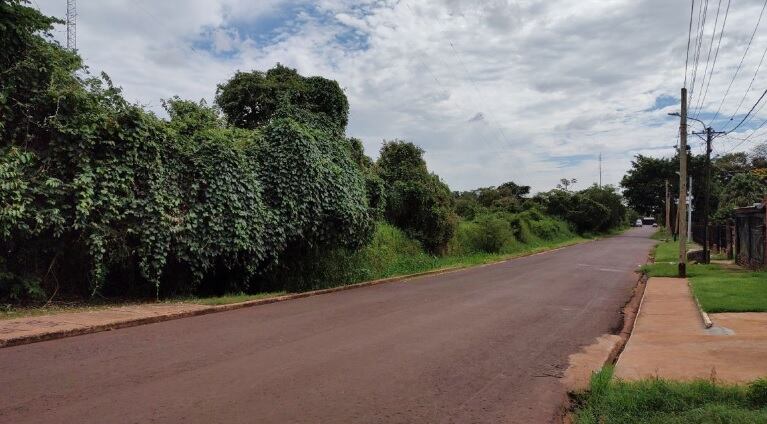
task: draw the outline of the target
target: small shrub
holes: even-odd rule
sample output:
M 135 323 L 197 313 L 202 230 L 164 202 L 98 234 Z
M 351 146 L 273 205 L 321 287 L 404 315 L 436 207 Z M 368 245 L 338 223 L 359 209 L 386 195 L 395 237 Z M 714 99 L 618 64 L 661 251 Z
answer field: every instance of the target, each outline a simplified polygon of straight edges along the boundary
M 430 253 L 444 253 L 448 243 L 453 236 L 458 219 L 454 211 L 454 198 L 447 185 L 434 174 L 428 172 L 423 156 L 423 150 L 412 143 L 396 140 L 383 143 L 377 164 L 378 170 L 386 188 L 386 199 L 385 216 L 388 221 L 404 231 L 409 236 L 419 241 Z
M 755 381 L 750 384 L 747 389 L 747 396 L 749 403 L 753 406 L 757 408 L 762 408 L 767 407 L 767 379 L 762 378 Z
M 476 250 L 488 253 L 500 253 L 504 247 L 514 239 L 514 236 L 508 221 L 496 215 L 487 214 L 481 216 L 476 219 L 477 227 L 472 243 Z
M 479 228 L 477 223 L 473 221 L 461 220 L 458 224 L 455 235 L 450 241 L 448 246 L 448 250 L 451 255 L 462 255 L 474 253 L 478 253 L 474 242 L 478 237 Z
M 519 219 L 518 224 L 518 230 L 517 237 L 521 242 L 525 243 L 529 243 L 533 242 L 535 237 L 533 233 L 530 228 L 530 225 L 528 221 L 524 219 Z

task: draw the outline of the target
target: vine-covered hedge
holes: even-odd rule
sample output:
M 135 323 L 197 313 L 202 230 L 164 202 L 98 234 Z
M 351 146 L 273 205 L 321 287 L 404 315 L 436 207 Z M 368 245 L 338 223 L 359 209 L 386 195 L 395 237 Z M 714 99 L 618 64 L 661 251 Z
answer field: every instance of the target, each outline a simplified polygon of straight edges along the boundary
M 574 237 L 569 225 L 580 231 L 602 231 L 619 224 L 625 215 L 620 196 L 611 188 L 593 187 L 577 193 L 556 190 L 529 199 L 530 187 L 512 183 L 455 194 L 426 165 L 420 147 L 400 140 L 384 142 L 377 162 L 366 156 L 360 140 L 346 136 L 349 102 L 337 82 L 320 77 L 306 77 L 280 64 L 267 71 L 238 72 L 217 88 L 215 106 L 174 97 L 163 102 L 168 120 L 125 100 L 106 75 L 90 76 L 79 57 L 52 41 L 49 32 L 58 20 L 42 15 L 25 0 L 0 0 L 0 301 L 22 302 L 62 296 L 163 297 L 177 295 L 290 290 L 296 291 L 427 269 L 454 255 L 488 255 L 508 253 L 543 242 L 560 241 Z
M 359 247 L 371 240 L 377 207 L 368 206 L 367 179 L 344 133 L 348 111 L 347 100 L 336 83 L 320 77 L 305 78 L 282 66 L 248 80 L 242 72 L 218 88 L 224 115 L 215 107 L 174 98 L 164 102 L 170 119 L 164 120 L 138 106 L 127 103 L 106 76 L 89 77 L 74 54 L 66 51 L 44 34 L 55 21 L 43 16 L 20 0 L 0 3 L 0 48 L 4 74 L 0 87 L 2 143 L 0 147 L 0 298 L 18 301 L 60 293 L 82 296 L 98 294 L 140 296 L 256 289 L 279 280 L 269 274 L 286 265 L 299 267 L 302 261 L 313 260 L 309 253 Z M 253 81 L 271 88 L 254 97 L 226 96 L 237 89 L 251 90 Z M 259 115 L 250 120 L 244 110 L 259 110 Z M 275 78 L 285 83 L 275 89 Z M 37 72 L 28 72 L 32 60 Z

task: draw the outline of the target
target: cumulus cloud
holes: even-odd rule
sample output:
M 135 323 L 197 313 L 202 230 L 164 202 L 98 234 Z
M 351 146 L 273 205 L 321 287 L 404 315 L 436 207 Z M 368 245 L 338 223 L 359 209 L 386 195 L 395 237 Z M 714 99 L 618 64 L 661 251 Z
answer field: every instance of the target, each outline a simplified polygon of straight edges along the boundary
M 78 48 L 94 71 L 107 71 L 124 89 L 127 97 L 160 112 L 160 99 L 175 96 L 212 99 L 217 85 L 238 70 L 269 69 L 277 62 L 297 68 L 304 75 L 322 75 L 339 81 L 351 103 L 349 134 L 362 138 L 369 155 L 376 156 L 382 139 L 403 138 L 423 146 L 429 166 L 455 189 L 494 185 L 510 180 L 541 190 L 553 188 L 561 177 L 577 178 L 581 186 L 598 180 L 598 153 L 603 154 L 603 181 L 617 184 L 635 154 L 672 155 L 679 124 L 665 114 L 678 108 L 670 99 L 678 99 L 685 72 L 689 3 L 663 0 L 493 0 L 482 2 L 458 0 L 400 1 L 300 0 L 247 2 L 243 0 L 167 0 L 162 2 L 113 0 L 79 3 Z M 757 34 L 727 97 L 722 100 L 751 35 L 763 1 L 745 0 L 732 3 L 711 83 L 705 91 L 703 72 L 712 65 L 713 53 L 708 54 L 711 39 L 717 40 L 719 29 L 712 33 L 717 5 L 711 2 L 699 55 L 695 37 L 688 72 L 691 81 L 694 57 L 699 57 L 692 106 L 701 105 L 700 117 L 712 117 L 722 102 L 723 118 L 715 124 L 725 127 L 742 99 L 741 116 L 767 86 L 767 73 L 757 75 L 751 91 L 746 90 L 767 44 L 767 39 Z M 36 0 L 44 13 L 62 16 L 65 1 Z M 767 117 L 767 109 L 742 129 L 745 136 Z M 735 145 L 723 138 L 715 148 L 723 152 Z M 722 28 L 725 1 L 717 25 Z M 749 148 L 750 141 L 736 148 Z

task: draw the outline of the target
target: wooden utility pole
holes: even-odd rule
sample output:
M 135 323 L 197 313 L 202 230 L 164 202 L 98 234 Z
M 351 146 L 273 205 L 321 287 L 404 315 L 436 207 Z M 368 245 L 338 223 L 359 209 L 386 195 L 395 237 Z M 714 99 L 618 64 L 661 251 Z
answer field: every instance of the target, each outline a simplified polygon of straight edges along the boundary
M 710 255 L 709 246 L 710 242 L 709 237 L 709 208 L 711 184 L 711 169 L 710 171 L 711 163 L 711 156 L 712 128 L 707 126 L 706 131 L 706 159 L 704 203 L 704 235 L 703 258 L 703 262 L 706 264 L 710 263 Z
M 680 136 L 679 157 L 680 166 L 679 201 L 678 207 L 680 224 L 678 229 L 679 237 L 679 252 L 678 275 L 681 278 L 686 277 L 687 249 L 687 226 L 688 226 L 686 209 L 687 207 L 687 89 L 682 87 L 681 92 Z
M 709 246 L 710 242 L 709 225 L 709 208 L 711 185 L 711 154 L 712 150 L 711 145 L 714 135 L 726 134 L 723 132 L 714 131 L 711 127 L 707 127 L 704 133 L 694 132 L 693 134 L 700 136 L 705 135 L 706 147 L 705 178 L 704 201 L 704 210 L 703 214 L 704 218 L 704 245 L 703 256 L 704 263 L 710 263 L 710 255 Z
M 666 178 L 665 185 L 665 222 L 668 234 L 672 234 L 672 224 L 670 220 L 670 212 L 671 208 L 670 203 L 670 199 L 669 182 Z

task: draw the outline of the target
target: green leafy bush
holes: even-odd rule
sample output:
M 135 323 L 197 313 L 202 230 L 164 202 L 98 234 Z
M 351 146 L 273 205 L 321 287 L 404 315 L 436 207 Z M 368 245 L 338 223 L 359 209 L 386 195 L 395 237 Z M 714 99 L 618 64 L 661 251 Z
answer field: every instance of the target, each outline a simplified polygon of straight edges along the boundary
M 400 141 L 390 141 L 383 144 L 377 164 L 380 175 L 386 187 L 386 217 L 389 222 L 402 229 L 410 236 L 420 241 L 426 249 L 433 253 L 444 252 L 457 224 L 457 217 L 454 212 L 454 200 L 448 187 L 435 175 L 429 173 L 422 156 L 424 151 L 411 143 Z
M 748 400 L 752 406 L 759 408 L 767 407 L 767 379 L 762 378 L 755 381 L 749 384 L 747 388 L 746 395 Z
M 499 253 L 510 243 L 514 242 L 514 236 L 509 222 L 501 217 L 493 214 L 487 214 L 479 216 L 475 219 L 476 227 L 468 241 L 473 251 L 478 252 L 495 253 Z

